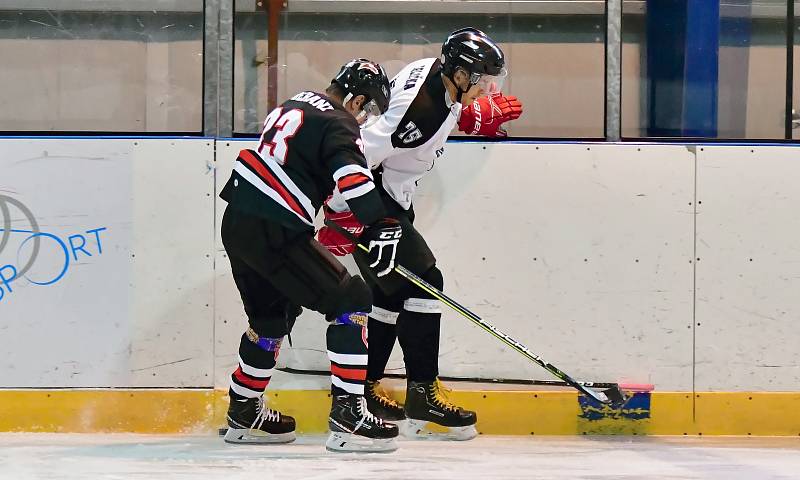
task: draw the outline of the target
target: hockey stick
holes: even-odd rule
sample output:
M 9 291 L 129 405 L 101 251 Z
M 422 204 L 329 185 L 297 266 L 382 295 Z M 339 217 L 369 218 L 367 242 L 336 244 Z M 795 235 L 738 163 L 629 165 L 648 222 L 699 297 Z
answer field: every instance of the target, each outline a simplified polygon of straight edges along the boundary
M 604 390 L 593 389 L 594 383 L 577 381 L 559 369 L 531 351 L 526 347 L 467 309 L 451 298 L 412 272 L 401 265 L 395 264 L 394 271 L 412 283 L 442 302 L 473 323 L 518 352 L 530 360 L 538 364 L 565 383 L 597 401 L 615 408 L 621 406 L 626 399 L 618 384 Z M 357 238 L 334 222 L 326 220 L 325 224 L 347 238 L 356 246 L 367 254 L 370 250 L 360 243 Z
M 446 382 L 457 382 L 507 385 L 554 386 L 569 386 L 569 384 L 563 381 L 520 379 L 492 378 L 479 377 L 439 376 L 439 379 Z M 318 376 L 330 376 L 330 370 L 301 369 L 290 367 L 276 367 L 277 370 L 287 373 L 299 375 Z M 583 382 L 585 386 L 596 388 L 611 388 L 617 385 L 612 383 L 593 383 Z M 407 375 L 400 373 L 385 373 L 383 377 L 394 379 L 407 379 Z

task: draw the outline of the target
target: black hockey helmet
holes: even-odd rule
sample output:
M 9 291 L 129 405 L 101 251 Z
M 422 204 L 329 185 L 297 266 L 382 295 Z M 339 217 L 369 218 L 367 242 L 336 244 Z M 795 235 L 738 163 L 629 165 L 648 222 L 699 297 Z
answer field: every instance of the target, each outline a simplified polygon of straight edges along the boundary
M 455 31 L 450 34 L 442 46 L 441 60 L 443 67 L 442 73 L 455 83 L 453 76 L 458 68 L 465 70 L 470 76 L 470 86 L 480 83 L 487 94 L 500 90 L 506 74 L 504 54 L 497 44 L 483 32 L 470 26 Z
M 362 113 L 373 117 L 377 117 L 386 112 L 389 106 L 390 94 L 390 88 L 389 81 L 384 69 L 377 63 L 367 59 L 359 58 L 350 61 L 341 67 L 340 71 L 332 81 L 340 86 L 347 93 L 342 103 L 347 103 L 353 96 L 364 95 L 366 100 L 362 109 Z

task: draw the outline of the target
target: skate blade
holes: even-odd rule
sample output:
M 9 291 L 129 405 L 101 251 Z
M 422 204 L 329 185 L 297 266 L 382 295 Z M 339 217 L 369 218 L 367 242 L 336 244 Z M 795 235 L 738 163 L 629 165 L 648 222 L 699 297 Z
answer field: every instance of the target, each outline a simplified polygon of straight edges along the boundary
M 406 438 L 412 439 L 433 440 L 443 440 L 464 441 L 474 439 L 478 434 L 475 425 L 459 427 L 447 427 L 423 420 L 407 419 L 402 424 L 397 424 L 401 434 Z
M 296 435 L 294 431 L 280 434 L 272 434 L 254 429 L 244 429 L 228 428 L 223 440 L 227 443 L 238 444 L 276 444 L 289 443 L 296 440 Z
M 379 439 L 374 439 L 349 433 L 341 432 L 331 432 L 326 442 L 326 450 L 334 452 L 390 453 L 396 450 L 397 446 L 395 438 Z

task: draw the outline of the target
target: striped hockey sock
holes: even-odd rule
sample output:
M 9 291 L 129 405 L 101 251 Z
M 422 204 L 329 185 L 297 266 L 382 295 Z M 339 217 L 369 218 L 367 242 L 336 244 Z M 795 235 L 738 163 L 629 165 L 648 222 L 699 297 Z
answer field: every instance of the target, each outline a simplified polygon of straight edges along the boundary
M 280 346 L 281 339 L 271 339 L 259 338 L 253 334 L 251 329 L 241 337 L 238 359 L 239 363 L 237 368 L 231 375 L 229 395 L 233 399 L 256 398 L 261 396 L 269 384 L 275 365 Z
M 331 364 L 331 382 L 334 389 L 339 389 L 352 394 L 363 395 L 368 361 L 367 348 L 367 328 L 350 325 L 329 325 L 327 331 L 327 351 Z

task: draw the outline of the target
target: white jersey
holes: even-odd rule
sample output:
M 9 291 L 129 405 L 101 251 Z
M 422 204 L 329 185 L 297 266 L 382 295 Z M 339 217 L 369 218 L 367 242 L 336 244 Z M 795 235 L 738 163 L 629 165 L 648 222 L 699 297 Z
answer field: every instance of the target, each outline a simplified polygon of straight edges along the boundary
M 386 113 L 382 115 L 376 123 L 361 131 L 365 154 L 369 167 L 373 170 L 382 169 L 382 187 L 404 210 L 410 208 L 418 181 L 434 167 L 434 162 L 444 151 L 445 142 L 458 120 L 462 107 L 460 103 L 451 100 L 441 78 L 441 62 L 434 57 L 411 62 L 392 79 L 390 104 Z

